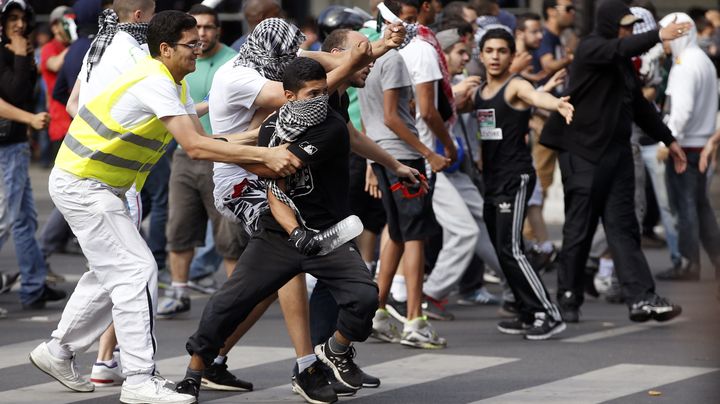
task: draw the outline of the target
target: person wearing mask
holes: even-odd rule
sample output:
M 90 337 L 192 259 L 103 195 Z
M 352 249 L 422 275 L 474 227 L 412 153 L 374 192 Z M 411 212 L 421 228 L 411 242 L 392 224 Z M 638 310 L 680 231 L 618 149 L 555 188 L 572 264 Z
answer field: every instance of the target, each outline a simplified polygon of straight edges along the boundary
M 647 51 L 659 41 L 674 39 L 687 34 L 691 26 L 687 23 L 672 23 L 660 30 L 652 30 L 643 34 L 632 35 L 633 26 L 638 20 L 620 0 L 607 0 L 598 7 L 594 32 L 580 41 L 570 73 L 570 85 L 564 94 L 572 99 L 577 111 L 573 124 L 565 125 L 558 115 L 552 114 L 539 141 L 544 145 L 560 151 L 559 159 L 565 194 L 565 220 L 558 272 L 558 299 L 564 319 L 578 322 L 580 305 L 584 302 L 585 264 L 598 220 L 602 220 L 631 321 L 667 321 L 679 315 L 682 309 L 656 294 L 652 275 L 640 245 L 640 231 L 634 208 L 634 166 L 630 143 L 631 127 L 633 120 L 647 134 L 668 145 L 677 172 L 684 172 L 686 165 L 685 154 L 652 105 L 641 94 L 641 85 L 629 58 Z

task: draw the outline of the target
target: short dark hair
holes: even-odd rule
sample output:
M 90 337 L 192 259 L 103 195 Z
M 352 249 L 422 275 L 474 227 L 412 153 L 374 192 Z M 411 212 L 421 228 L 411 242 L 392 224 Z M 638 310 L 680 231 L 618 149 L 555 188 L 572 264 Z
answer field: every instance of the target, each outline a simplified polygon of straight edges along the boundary
M 474 29 L 471 23 L 469 23 L 463 19 L 453 18 L 446 20 L 444 18 L 441 24 L 437 31 L 438 32 L 443 31 L 449 29 L 457 29 L 458 34 L 462 37 L 474 33 Z
M 453 1 L 446 4 L 443 8 L 443 19 L 463 18 L 464 9 L 470 7 L 468 3 L 464 1 Z
M 515 41 L 512 35 L 506 30 L 502 28 L 496 28 L 486 31 L 479 43 L 480 52 L 482 52 L 484 45 L 488 40 L 493 39 L 500 39 L 506 41 L 511 52 L 511 53 L 515 53 L 516 50 Z
M 322 45 L 321 50 L 325 52 L 330 52 L 334 48 L 343 48 L 345 43 L 347 39 L 347 36 L 350 30 L 345 28 L 340 28 L 332 31 L 325 39 Z
M 288 91 L 297 92 L 304 87 L 306 82 L 310 81 L 326 79 L 327 78 L 325 70 L 320 63 L 312 59 L 305 57 L 297 57 L 286 66 L 283 76 L 283 88 Z
M 149 23 L 147 37 L 147 41 L 151 57 L 157 57 L 160 52 L 160 44 L 163 43 L 174 45 L 181 39 L 184 31 L 190 30 L 195 28 L 197 23 L 196 19 L 191 15 L 175 10 L 165 10 L 154 15 Z
M 213 8 L 207 6 L 200 3 L 194 5 L 188 10 L 187 14 L 195 16 L 196 15 L 212 15 L 215 21 L 216 26 L 220 27 L 221 23 L 220 21 L 218 12 Z
M 385 0 L 384 3 L 390 11 L 397 15 L 399 15 L 402 9 L 402 6 L 405 5 L 410 6 L 416 8 L 419 12 L 421 2 L 417 0 Z
M 516 24 L 516 29 L 519 30 L 524 31 L 526 28 L 525 23 L 528 21 L 536 21 L 541 22 L 541 16 L 535 13 L 529 12 L 528 13 L 524 13 L 518 16 L 517 15 Z
M 544 19 L 547 20 L 548 16 L 547 9 L 556 7 L 558 4 L 557 5 L 557 0 L 543 0 L 542 5 L 542 14 Z

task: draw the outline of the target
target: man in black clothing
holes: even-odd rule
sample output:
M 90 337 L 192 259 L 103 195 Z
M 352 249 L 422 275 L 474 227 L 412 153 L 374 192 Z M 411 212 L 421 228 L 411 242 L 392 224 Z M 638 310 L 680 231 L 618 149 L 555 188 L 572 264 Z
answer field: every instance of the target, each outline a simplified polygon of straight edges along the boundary
M 563 247 L 560 258 L 558 297 L 564 321 L 576 323 L 579 319 L 579 306 L 583 303 L 584 268 L 598 220 L 602 217 L 610 248 L 632 321 L 666 321 L 680 314 L 681 308 L 656 295 L 650 270 L 640 247 L 639 227 L 634 211 L 634 177 L 632 153 L 630 145 L 631 125 L 634 120 L 647 134 L 668 145 L 678 172 L 683 172 L 686 162 L 684 154 L 652 105 L 642 96 L 640 83 L 634 71 L 630 59 L 645 52 L 661 40 L 677 38 L 689 30 L 688 24 L 671 24 L 666 28 L 632 36 L 632 25 L 639 21 L 620 0 L 608 0 L 600 5 L 597 12 L 595 31 L 580 42 L 570 69 L 569 87 L 566 93 L 576 107 L 575 121 L 565 126 L 560 116 L 553 114 L 545 127 L 540 142 L 546 146 L 560 150 L 559 159 L 565 194 L 565 222 L 563 230 Z

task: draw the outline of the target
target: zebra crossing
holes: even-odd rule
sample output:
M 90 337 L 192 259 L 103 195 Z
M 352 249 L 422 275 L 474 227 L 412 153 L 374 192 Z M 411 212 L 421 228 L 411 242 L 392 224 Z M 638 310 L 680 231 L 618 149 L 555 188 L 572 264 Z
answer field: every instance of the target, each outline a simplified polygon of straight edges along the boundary
M 488 396 L 481 390 L 463 392 L 471 400 L 457 401 L 453 399 L 444 402 L 463 402 L 473 404 L 520 403 L 598 403 L 613 400 L 669 384 L 720 371 L 720 368 L 685 366 L 653 365 L 634 363 L 619 363 L 557 380 L 521 388 L 492 396 Z M 394 392 L 398 400 L 389 402 L 403 402 L 403 391 L 418 391 L 427 395 L 428 401 L 419 402 L 439 402 L 432 398 L 435 384 L 461 377 L 483 384 L 496 378 L 507 367 L 522 362 L 521 358 L 501 356 L 465 355 L 408 350 L 411 355 L 366 366 L 364 370 L 381 378 L 383 384 L 377 389 L 363 389 L 355 397 L 344 399 L 374 402 L 373 396 Z M 0 403 L 50 403 L 61 404 L 81 402 L 86 403 L 116 402 L 120 387 L 103 388 L 91 393 L 72 393 L 53 381 L 6 390 L 0 380 Z M 267 387 L 259 386 L 252 392 L 201 392 L 201 402 L 219 404 L 243 402 L 252 403 L 269 403 L 304 402 L 291 392 L 289 382 Z M 234 365 L 231 370 L 278 368 L 271 365 L 291 363 L 295 355 L 292 349 L 284 347 L 238 346 L 233 351 Z M 32 340 L 0 347 L 0 369 L 18 366 L 30 366 L 27 361 L 27 353 L 41 340 Z M 158 360 L 158 368 L 165 378 L 176 381 L 182 378 L 188 359 L 185 355 Z M 286 374 L 288 366 L 282 366 Z

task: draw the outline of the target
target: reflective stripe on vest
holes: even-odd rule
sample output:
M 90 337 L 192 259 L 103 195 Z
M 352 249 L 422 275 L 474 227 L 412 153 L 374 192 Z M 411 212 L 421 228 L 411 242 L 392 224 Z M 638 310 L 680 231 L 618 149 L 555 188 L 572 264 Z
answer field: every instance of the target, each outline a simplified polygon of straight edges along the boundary
M 122 74 L 98 95 L 81 108 L 73 121 L 57 156 L 56 166 L 82 178 L 94 178 L 111 186 L 121 188 L 129 188 L 134 182 L 139 192 L 153 166 L 166 150 L 172 137 L 162 122 L 155 116 L 147 121 L 130 127 L 124 127 L 111 116 L 111 109 L 120 98 L 131 87 L 140 81 L 151 76 L 163 76 L 175 81 L 163 63 L 149 58 Z M 184 106 L 187 99 L 187 86 L 184 79 L 181 83 L 180 100 Z

